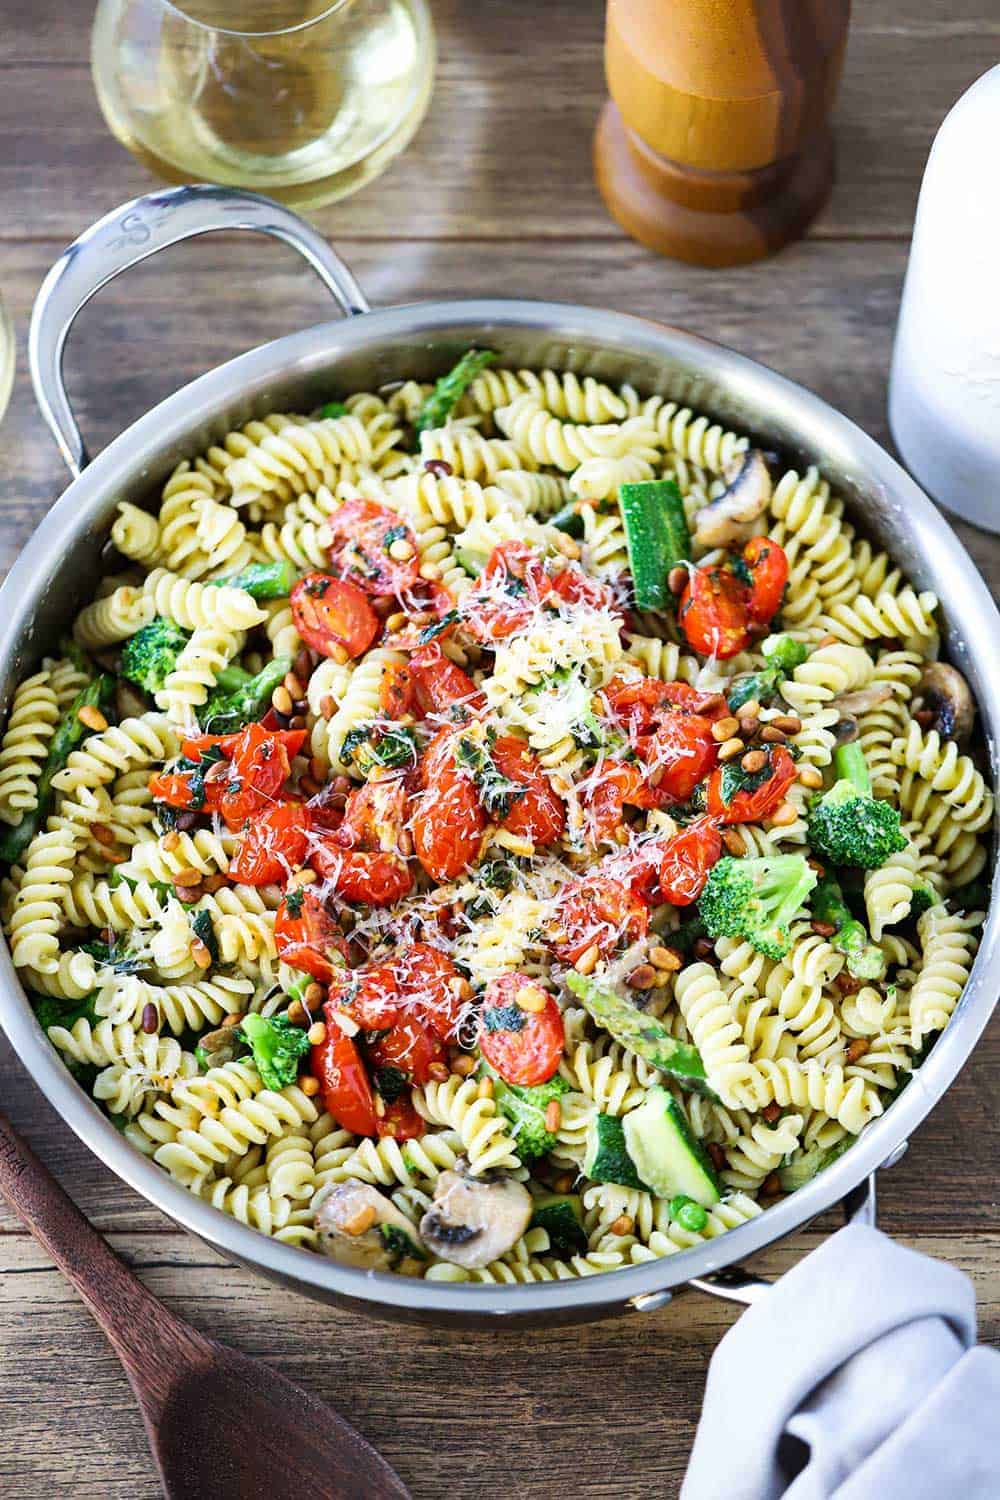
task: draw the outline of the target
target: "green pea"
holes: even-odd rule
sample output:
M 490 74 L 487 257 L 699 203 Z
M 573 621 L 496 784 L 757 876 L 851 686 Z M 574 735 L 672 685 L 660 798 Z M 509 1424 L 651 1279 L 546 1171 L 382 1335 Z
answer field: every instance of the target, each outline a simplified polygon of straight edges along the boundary
M 669 1209 L 670 1216 L 683 1228 L 692 1233 L 700 1233 L 707 1225 L 707 1214 L 704 1208 L 689 1197 L 683 1194 L 676 1196 L 670 1200 Z
M 337 418 L 346 415 L 347 409 L 343 403 L 334 401 L 326 404 L 321 408 L 320 415 L 321 419 L 326 419 Z

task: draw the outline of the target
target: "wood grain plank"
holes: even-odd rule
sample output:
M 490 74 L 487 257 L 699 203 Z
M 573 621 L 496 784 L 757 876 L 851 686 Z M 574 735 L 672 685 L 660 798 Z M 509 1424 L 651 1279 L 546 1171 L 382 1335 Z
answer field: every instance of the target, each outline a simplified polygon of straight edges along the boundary
M 535 0 L 476 6 L 441 0 L 433 7 L 441 45 L 438 79 L 431 110 L 413 145 L 375 186 L 314 216 L 325 231 L 351 236 L 522 238 L 600 236 L 619 242 L 623 237 L 606 214 L 590 177 L 590 138 L 604 91 L 601 57 L 603 6 L 596 0 L 548 0 L 541 15 Z M 950 106 L 984 69 L 984 53 L 1000 34 L 1000 18 L 989 0 L 973 0 L 939 9 L 929 0 L 902 8 L 883 0 L 854 18 L 837 116 L 839 176 L 833 199 L 813 230 L 814 238 L 908 236 L 922 167 L 935 130 Z M 68 241 L 97 215 L 154 185 L 152 179 L 110 136 L 97 107 L 88 67 L 87 15 L 82 10 L 19 0 L 0 60 L 0 198 L 5 204 L 0 240 L 49 234 Z M 38 100 L 57 98 L 59 109 L 38 109 Z
M 616 1500 L 641 1494 L 676 1495 L 693 1435 L 710 1353 L 737 1313 L 730 1305 L 687 1292 L 664 1309 L 587 1327 L 479 1333 L 380 1327 L 265 1284 L 186 1239 L 164 1245 L 158 1236 L 118 1235 L 112 1241 L 157 1296 L 203 1331 L 268 1361 L 330 1402 L 379 1447 L 421 1500 L 475 1500 L 495 1492 L 535 1500 L 562 1492 L 590 1500 Z M 0 1291 L 0 1483 L 5 1500 L 31 1500 L 52 1492 L 97 1500 L 137 1500 L 157 1493 L 138 1420 L 123 1373 L 75 1295 L 31 1241 L 7 1242 Z M 959 1246 L 951 1237 L 907 1235 L 905 1243 L 928 1254 L 952 1259 L 971 1276 L 977 1293 L 981 1338 L 1000 1337 L 1000 1235 L 982 1233 Z M 758 1259 L 761 1274 L 778 1276 L 817 1241 L 808 1233 Z M 600 1382 L 600 1408 L 610 1419 L 594 1420 L 595 1379 Z M 53 1390 L 52 1368 L 58 1368 L 60 1397 Z M 73 1393 L 68 1410 L 60 1393 Z

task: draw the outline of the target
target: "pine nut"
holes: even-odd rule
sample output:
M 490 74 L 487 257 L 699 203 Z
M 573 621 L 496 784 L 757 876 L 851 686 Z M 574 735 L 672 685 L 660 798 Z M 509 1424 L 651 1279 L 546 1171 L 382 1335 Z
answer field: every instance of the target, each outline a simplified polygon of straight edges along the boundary
M 632 1216 L 624 1212 L 614 1220 L 609 1227 L 610 1233 L 618 1237 L 624 1237 L 632 1234 L 634 1227 L 634 1220 Z
M 336 642 L 331 649 L 331 655 L 333 660 L 339 665 L 346 665 L 350 659 L 350 654 L 344 645 Z
M 760 739 L 766 743 L 786 743 L 786 734 L 772 723 L 765 726 L 760 732 Z
M 206 944 L 199 938 L 195 937 L 191 944 L 191 953 L 195 963 L 200 969 L 207 970 L 212 966 L 212 956 Z
M 389 543 L 388 554 L 393 560 L 401 562 L 409 561 L 415 554 L 415 550 L 411 543 L 405 538 L 398 538 Z
M 673 595 L 681 595 L 688 581 L 688 568 L 678 565 L 670 569 L 667 579 L 667 587 Z
M 796 715 L 778 715 L 771 722 L 775 727 L 785 732 L 786 734 L 793 735 L 801 731 L 802 725 L 801 719 Z
M 491 1099 L 494 1095 L 494 1085 L 491 1077 L 487 1076 L 479 1080 L 477 1095 L 479 1099 Z
M 665 972 L 677 972 L 682 966 L 682 957 L 674 948 L 659 945 L 654 945 L 650 951 L 650 959 L 653 965 L 658 969 Z
M 798 771 L 798 779 L 801 784 L 808 789 L 813 790 L 819 789 L 823 784 L 822 774 L 815 766 L 805 765 Z
M 562 1123 L 561 1101 L 557 1098 L 549 1101 L 545 1113 L 544 1121 L 546 1131 L 551 1134 L 558 1132 Z
M 360 1207 L 349 1219 L 342 1221 L 340 1227 L 343 1232 L 349 1236 L 356 1237 L 366 1232 L 376 1222 L 377 1214 L 374 1204 L 366 1203 Z
M 146 1034 L 156 1034 L 159 1024 L 159 1016 L 157 1006 L 149 1001 L 143 1008 L 141 1021 L 142 1031 Z
M 298 1084 L 302 1092 L 308 1097 L 313 1097 L 319 1092 L 320 1086 L 319 1081 L 313 1076 L 308 1074 L 303 1076 L 298 1080 Z
M 721 835 L 723 843 L 728 853 L 734 857 L 745 857 L 746 852 L 741 835 L 735 828 L 728 828 L 723 830 Z
M 564 1195 L 571 1192 L 576 1178 L 572 1172 L 565 1172 L 557 1176 L 553 1181 L 553 1190 L 558 1194 Z
M 282 684 L 274 689 L 271 700 L 272 705 L 276 711 L 290 717 L 293 711 L 293 699 L 287 688 Z
M 714 739 L 719 742 L 726 742 L 736 735 L 739 725 L 739 720 L 734 716 L 730 715 L 717 720 L 712 726 L 712 734 Z
M 761 711 L 761 705 L 759 701 L 755 699 L 750 699 L 740 706 L 740 715 L 749 720 L 753 720 L 757 718 Z
M 289 1006 L 286 1015 L 290 1024 L 300 1027 L 304 1027 L 309 1021 L 304 1008 L 299 1000 L 293 1000 Z
M 229 884 L 226 878 L 220 872 L 212 875 L 205 877 L 203 881 L 203 889 L 206 894 L 214 894 Z
M 864 1038 L 851 1039 L 845 1050 L 845 1057 L 848 1064 L 852 1064 L 856 1062 L 867 1053 L 870 1047 L 870 1042 Z
M 750 750 L 742 757 L 740 763 L 742 769 L 751 774 L 763 769 L 767 762 L 767 754 L 761 750 Z
M 744 741 L 738 737 L 733 737 L 727 739 L 719 748 L 718 757 L 720 761 L 726 762 L 742 754 L 746 747 Z
M 290 671 L 284 676 L 283 685 L 292 698 L 293 702 L 302 699 L 304 691 L 303 686 L 301 682 L 294 672 Z
M 476 1062 L 474 1058 L 468 1055 L 463 1054 L 454 1058 L 451 1063 L 451 1071 L 461 1077 L 467 1077 L 476 1069 Z
M 77 718 L 84 726 L 96 732 L 102 732 L 108 728 L 108 721 L 102 712 L 94 705 L 87 704 L 80 707 L 77 712 Z
M 320 712 L 324 720 L 328 721 L 332 719 L 337 711 L 337 702 L 331 695 L 327 694 L 320 699 Z
M 300 682 L 308 682 L 312 672 L 312 660 L 308 649 L 303 645 L 297 652 L 294 658 L 292 669 Z
M 316 1010 L 326 1001 L 326 990 L 314 979 L 307 987 L 303 996 L 304 1001 L 309 1010 Z
M 600 952 L 597 945 L 593 944 L 585 950 L 583 954 L 576 960 L 575 967 L 576 971 L 586 976 L 592 974 L 600 958 Z
M 327 1029 L 325 1023 L 321 1021 L 317 1021 L 310 1026 L 307 1032 L 307 1040 L 312 1046 L 320 1045 L 326 1040 L 327 1034 Z
M 189 868 L 176 873 L 173 878 L 173 883 L 175 887 L 188 887 L 200 884 L 202 880 L 202 876 L 201 872 Z
M 776 827 L 785 827 L 790 826 L 798 820 L 798 811 L 791 802 L 786 801 L 781 803 L 771 816 L 771 824 Z
M 436 1081 L 443 1082 L 448 1079 L 450 1072 L 448 1065 L 441 1061 L 433 1061 L 428 1066 L 428 1074 L 430 1078 Z
M 780 1180 L 776 1172 L 772 1172 L 764 1179 L 759 1190 L 761 1197 L 773 1197 L 779 1195 L 781 1191 Z
M 755 718 L 744 716 L 739 718 L 739 734 L 746 741 L 752 740 L 758 733 L 760 729 L 760 722 Z
M 633 969 L 627 977 L 627 984 L 632 988 L 643 990 L 653 987 L 656 981 L 656 975 L 655 970 L 651 964 L 642 964 Z
M 528 984 L 522 986 L 514 997 L 516 1005 L 525 1012 L 532 1013 L 538 1013 L 545 1009 L 548 998 L 546 993 L 540 986 L 533 984 Z
M 221 1027 L 225 1029 L 231 1029 L 240 1025 L 244 1018 L 244 1013 L 240 1012 L 234 1012 L 226 1014 L 221 1023 Z
M 180 842 L 180 834 L 175 830 L 170 830 L 161 838 L 161 846 L 164 851 L 171 852 L 177 848 Z

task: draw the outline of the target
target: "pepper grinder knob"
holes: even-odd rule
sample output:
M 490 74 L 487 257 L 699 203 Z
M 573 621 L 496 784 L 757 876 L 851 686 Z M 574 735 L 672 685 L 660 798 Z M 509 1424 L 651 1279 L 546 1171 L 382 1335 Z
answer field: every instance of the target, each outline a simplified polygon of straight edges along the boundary
M 989 71 L 963 95 L 945 119 L 932 146 L 921 187 L 894 348 L 889 391 L 889 422 L 898 450 L 914 477 L 942 506 L 980 527 L 1000 534 L 1000 202 L 996 190 L 997 147 L 1000 142 L 1000 64 Z
M 611 97 L 601 113 L 595 139 L 595 176 L 609 210 L 630 235 L 662 254 L 707 266 L 731 265 L 763 258 L 802 234 L 828 197 L 833 179 L 833 145 L 829 118 L 840 75 L 850 16 L 850 0 L 612 0 L 610 0 L 608 0 L 604 65 Z

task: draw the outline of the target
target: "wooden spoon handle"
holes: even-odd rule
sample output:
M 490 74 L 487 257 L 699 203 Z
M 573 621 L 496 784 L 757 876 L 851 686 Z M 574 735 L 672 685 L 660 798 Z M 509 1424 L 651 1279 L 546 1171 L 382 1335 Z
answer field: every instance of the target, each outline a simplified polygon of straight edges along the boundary
M 155 1361 L 166 1343 L 183 1342 L 191 1355 L 206 1343 L 194 1330 L 170 1313 L 140 1282 L 105 1242 L 6 1118 L 0 1112 L 0 1192 L 79 1293 L 117 1351 L 130 1375 L 148 1372 L 151 1361 Z

